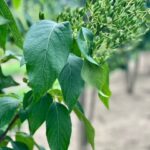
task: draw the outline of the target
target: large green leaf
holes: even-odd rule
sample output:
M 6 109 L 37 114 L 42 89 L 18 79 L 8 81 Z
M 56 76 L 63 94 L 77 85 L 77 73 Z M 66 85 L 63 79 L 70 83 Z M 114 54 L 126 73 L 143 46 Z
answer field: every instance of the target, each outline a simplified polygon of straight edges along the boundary
M 93 59 L 91 55 L 92 55 L 93 46 L 94 44 L 93 42 L 94 36 L 93 34 L 89 29 L 82 27 L 78 34 L 77 41 L 79 48 L 84 57 L 90 62 L 97 65 L 97 62 Z
M 68 110 L 61 104 L 57 103 L 53 103 L 50 107 L 49 111 L 47 115 L 46 126 L 46 132 L 49 145 L 51 149 L 52 150 L 68 150 L 69 142 L 70 144 L 71 130 L 71 121 Z
M 77 105 L 74 109 L 74 111 L 79 119 L 84 123 L 86 133 L 88 142 L 90 143 L 93 149 L 94 150 L 95 148 L 94 140 L 95 136 L 95 132 L 93 127 L 89 121 L 85 116 L 78 106 Z
M 12 97 L 8 97 L 6 96 L 4 97 L 0 97 L 0 128 L 4 127 L 3 126 L 8 124 L 12 119 L 16 112 L 19 105 L 19 101 L 16 99 Z
M 18 85 L 18 83 L 14 81 L 12 77 L 10 76 L 5 76 L 2 71 L 1 66 L 0 68 L 0 91 L 4 88 L 11 87 L 9 86 L 14 86 Z
M 46 116 L 49 108 L 52 102 L 52 97 L 48 94 L 46 94 L 46 95 L 42 97 L 39 101 L 32 106 L 31 107 L 28 113 L 28 117 L 29 127 L 31 134 L 34 134 L 35 132 L 42 124 L 46 119 Z
M 109 101 L 111 94 L 109 87 L 109 69 L 107 64 L 105 63 L 98 66 L 87 61 L 84 61 L 84 64 L 82 70 L 82 76 L 84 80 L 84 81 L 98 89 L 99 96 L 102 101 L 107 108 L 109 108 Z
M 29 150 L 33 150 L 34 145 L 34 141 L 32 136 L 28 135 L 25 133 L 21 132 L 17 132 L 16 135 L 16 141 L 19 142 L 23 143 L 27 146 Z
M 22 37 L 20 32 L 17 26 L 14 18 L 8 6 L 5 1 L 6 0 L 1 0 L 0 3 L 0 12 L 4 18 L 8 19 L 10 22 L 8 23 L 8 27 L 10 30 L 16 43 L 16 45 L 18 45 L 21 49 L 23 45 Z
M 81 93 L 84 86 L 84 82 L 82 78 L 81 77 L 81 71 L 83 63 L 82 59 L 74 55 L 70 55 L 67 63 L 60 74 L 59 79 L 59 80 L 63 94 L 64 100 L 67 105 L 68 106 L 70 110 L 72 110 L 76 103 Z
M 66 63 L 69 55 L 69 51 L 72 44 L 72 34 L 71 30 L 70 25 L 68 22 L 60 23 L 56 23 L 52 21 L 44 20 L 42 20 L 32 26 L 27 35 L 24 45 L 24 54 L 25 60 L 27 67 L 27 72 L 29 76 L 29 78 L 30 84 L 33 89 L 34 94 L 36 97 L 40 97 L 44 94 L 45 94 L 48 89 L 53 85 L 53 83 L 58 76 L 62 69 Z

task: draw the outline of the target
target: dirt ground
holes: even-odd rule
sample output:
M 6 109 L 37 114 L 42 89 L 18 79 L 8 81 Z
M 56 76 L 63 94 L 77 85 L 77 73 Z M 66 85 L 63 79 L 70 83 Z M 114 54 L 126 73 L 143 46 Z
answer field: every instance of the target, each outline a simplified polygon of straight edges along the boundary
M 150 53 L 143 53 L 140 57 L 140 63 L 139 72 L 135 88 L 133 94 L 128 94 L 126 91 L 126 87 L 125 72 L 118 70 L 112 73 L 110 78 L 110 82 L 112 93 L 113 93 L 111 99 L 110 106 L 110 110 L 107 110 L 98 99 L 94 100 L 95 99 L 89 99 L 89 96 L 87 96 L 87 102 L 88 107 L 86 110 L 86 114 L 88 114 L 90 101 L 92 100 L 96 102 L 96 107 L 94 110 L 94 117 L 92 121 L 96 131 L 96 137 L 95 142 L 96 146 L 96 150 L 150 150 Z M 85 146 L 81 148 L 79 145 L 81 139 L 81 135 L 80 124 L 76 117 L 73 114 L 72 118 L 73 126 L 73 132 L 70 146 L 68 150 L 91 150 L 91 146 Z M 49 149 L 46 141 L 45 134 L 45 126 L 43 125 L 39 131 L 35 135 L 36 139 L 40 144 L 45 146 L 47 150 Z

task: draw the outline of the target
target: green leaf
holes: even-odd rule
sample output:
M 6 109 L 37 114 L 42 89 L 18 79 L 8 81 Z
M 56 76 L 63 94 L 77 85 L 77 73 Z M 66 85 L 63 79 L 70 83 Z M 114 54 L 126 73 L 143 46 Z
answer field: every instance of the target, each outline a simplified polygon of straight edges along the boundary
M 18 46 L 19 46 L 21 49 L 23 45 L 22 36 L 18 28 L 14 18 L 6 2 L 4 1 L 6 0 L 1 0 L 0 3 L 0 12 L 4 18 L 8 19 L 9 21 L 8 27 L 10 30 L 12 34 L 16 44 Z
M 16 141 L 22 143 L 23 143 L 27 146 L 29 150 L 33 150 L 34 145 L 34 141 L 32 136 L 28 135 L 25 133 L 21 132 L 17 132 L 16 135 Z
M 29 150 L 29 149 L 26 144 L 19 142 L 14 142 L 12 141 L 11 143 L 13 147 L 14 150 Z
M 6 96 L 4 97 L 0 97 L 0 128 L 4 127 L 3 126 L 8 124 L 12 119 L 16 112 L 19 105 L 19 101 L 15 98 Z
M 7 26 L 5 25 L 0 25 L 0 47 L 4 49 L 5 49 L 6 42 L 7 38 Z
M 42 20 L 32 26 L 29 31 L 26 38 L 24 45 L 24 56 L 27 67 L 27 72 L 29 76 L 29 80 L 35 96 L 36 98 L 40 97 L 45 94 L 47 90 L 51 88 L 54 82 L 58 76 L 62 69 L 66 63 L 69 55 L 69 51 L 72 44 L 72 33 L 69 22 L 60 23 L 56 23 L 52 21 L 44 20 Z
M 30 108 L 28 115 L 29 128 L 32 135 L 34 134 L 37 129 L 41 126 L 46 119 L 46 116 L 49 108 L 52 102 L 52 97 L 48 94 L 46 94 L 46 95 L 42 97 L 39 101 L 32 106 Z
M 91 55 L 92 55 L 93 43 L 94 45 L 93 40 L 94 36 L 92 32 L 86 28 L 82 27 L 78 34 L 77 40 L 78 46 L 81 52 L 86 59 L 90 62 L 94 64 L 98 65 L 96 61 L 93 59 Z
M 7 88 L 11 86 L 15 86 L 19 84 L 18 83 L 14 81 L 12 77 L 10 76 L 5 76 L 2 71 L 1 66 L 0 68 L 0 92 L 3 88 Z
M 79 57 L 81 57 L 81 53 L 77 43 L 77 40 L 75 39 L 73 39 L 73 45 L 72 43 L 71 53 L 72 53 L 78 56 Z
M 29 91 L 28 92 L 24 94 L 23 103 L 23 107 L 24 108 L 20 109 L 19 114 L 20 119 L 22 123 L 27 119 L 28 119 L 28 117 L 29 105 L 32 104 L 33 100 L 33 95 L 32 91 L 33 90 Z
M 95 132 L 93 127 L 89 121 L 85 116 L 80 110 L 77 106 L 74 108 L 74 111 L 79 119 L 84 123 L 86 133 L 88 141 L 91 145 L 93 149 L 94 150 L 95 148 L 94 140 L 95 136 Z
M 18 9 L 21 4 L 22 0 L 12 0 L 13 5 L 15 9 Z
M 80 95 L 84 86 L 84 82 L 82 78 L 81 77 L 81 71 L 83 63 L 82 59 L 74 55 L 70 55 L 67 63 L 60 74 L 59 79 L 60 85 L 62 90 L 65 103 L 66 103 L 70 110 L 72 110 L 74 106 L 75 106 Z
M 53 103 L 50 107 L 49 111 L 47 115 L 46 126 L 46 133 L 48 142 L 51 149 L 52 150 L 68 150 L 69 143 L 70 143 L 71 132 L 72 128 L 71 130 L 72 124 L 71 126 L 71 121 L 68 110 L 67 111 L 66 107 L 61 104 L 57 103 Z
M 102 64 L 99 66 L 93 64 L 87 61 L 84 61 L 84 64 L 82 70 L 82 76 L 85 82 L 86 82 L 94 87 L 98 89 L 99 96 L 102 101 L 107 108 L 109 108 L 109 101 L 111 94 L 111 92 L 109 88 L 109 69 L 107 64 L 106 63 Z

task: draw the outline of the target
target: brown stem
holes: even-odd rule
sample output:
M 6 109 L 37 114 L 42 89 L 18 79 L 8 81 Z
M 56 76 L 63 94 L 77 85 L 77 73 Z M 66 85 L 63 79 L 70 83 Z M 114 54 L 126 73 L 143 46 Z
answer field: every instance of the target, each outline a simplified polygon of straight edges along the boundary
M 5 132 L 0 135 L 0 143 L 5 139 L 8 132 L 12 127 L 17 120 L 18 120 L 19 116 L 19 114 L 16 114 L 15 116 L 6 129 Z

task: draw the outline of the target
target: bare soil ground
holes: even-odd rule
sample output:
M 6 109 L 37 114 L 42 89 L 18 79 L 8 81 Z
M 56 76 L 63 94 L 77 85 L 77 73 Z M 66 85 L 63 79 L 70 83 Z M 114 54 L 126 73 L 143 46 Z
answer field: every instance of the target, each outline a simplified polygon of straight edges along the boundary
M 126 84 L 125 75 L 123 71 L 118 70 L 112 73 L 110 79 L 110 83 L 112 91 L 112 96 L 110 104 L 110 110 L 107 110 L 98 99 L 94 100 L 95 99 L 89 99 L 89 96 L 87 96 L 87 104 L 88 106 L 91 100 L 96 102 L 96 108 L 92 111 L 94 111 L 94 117 L 92 123 L 94 125 L 96 132 L 96 150 L 150 150 L 150 53 L 143 53 L 140 58 L 140 64 L 138 77 L 134 91 L 133 95 L 126 93 Z M 91 150 L 90 146 L 84 146 L 83 148 L 79 147 L 81 132 L 79 129 L 80 124 L 76 117 L 73 114 L 73 133 L 69 150 Z M 49 150 L 48 145 L 46 141 L 45 134 L 45 129 L 44 124 L 39 131 L 35 134 L 36 139 L 41 145 L 45 145 L 46 149 Z M 89 105 L 85 113 L 89 112 Z

